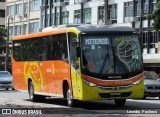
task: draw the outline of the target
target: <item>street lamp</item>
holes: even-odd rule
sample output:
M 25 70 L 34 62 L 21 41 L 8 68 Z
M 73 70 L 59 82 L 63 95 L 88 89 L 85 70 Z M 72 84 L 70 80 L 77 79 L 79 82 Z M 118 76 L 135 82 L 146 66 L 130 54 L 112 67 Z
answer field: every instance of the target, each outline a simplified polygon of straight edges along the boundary
M 8 60 L 9 56 L 8 58 L 9 50 L 9 24 L 10 16 L 8 16 L 8 20 L 7 31 L 7 37 L 6 46 L 6 50 L 5 63 L 5 71 L 9 70 L 8 69 Z

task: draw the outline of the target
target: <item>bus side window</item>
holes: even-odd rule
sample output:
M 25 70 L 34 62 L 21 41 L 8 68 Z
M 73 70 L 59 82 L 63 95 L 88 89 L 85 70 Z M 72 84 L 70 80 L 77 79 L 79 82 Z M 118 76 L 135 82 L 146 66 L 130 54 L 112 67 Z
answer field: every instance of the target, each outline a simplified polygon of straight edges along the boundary
M 13 56 L 16 61 L 20 61 L 21 59 L 20 60 L 21 50 L 21 42 L 19 41 L 14 41 L 13 45 L 14 43 L 13 49 L 14 47 L 13 52 Z
M 52 39 L 51 43 L 52 41 L 51 45 L 52 49 L 51 47 L 51 59 L 54 60 L 59 60 L 60 56 L 59 58 L 59 42 L 57 34 L 55 37 L 55 35 L 53 36 L 52 37 L 51 41 Z
M 67 42 L 66 35 L 65 34 L 61 34 L 60 36 L 59 34 L 59 38 L 60 42 L 59 40 L 60 51 L 59 49 L 60 53 L 60 59 L 65 61 L 68 62 L 68 58 L 67 47 Z
M 39 39 L 38 48 L 39 54 L 38 52 L 39 57 L 38 55 L 40 61 L 45 60 L 48 58 L 46 57 L 47 51 L 47 47 L 46 42 L 47 38 L 46 40 L 47 37 L 39 37 L 42 39 Z

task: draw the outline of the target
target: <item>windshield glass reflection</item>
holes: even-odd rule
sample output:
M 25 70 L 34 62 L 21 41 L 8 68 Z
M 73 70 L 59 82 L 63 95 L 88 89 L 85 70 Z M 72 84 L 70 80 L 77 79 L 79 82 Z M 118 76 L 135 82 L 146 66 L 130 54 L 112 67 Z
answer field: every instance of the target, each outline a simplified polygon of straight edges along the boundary
M 83 57 L 82 60 L 83 58 L 83 68 L 84 68 L 89 71 L 91 72 L 100 73 L 113 73 L 113 56 L 111 43 L 109 37 L 103 36 L 98 36 L 100 35 L 94 36 L 90 36 L 90 35 L 88 36 L 84 36 L 83 39 L 82 43 L 83 43 L 82 53 Z
M 139 40 L 137 35 L 132 34 L 128 34 L 129 35 L 106 36 L 108 35 L 83 35 L 82 40 L 82 69 L 86 71 L 100 74 L 126 74 L 130 73 L 135 72 L 142 69 L 142 58 L 140 45 Z

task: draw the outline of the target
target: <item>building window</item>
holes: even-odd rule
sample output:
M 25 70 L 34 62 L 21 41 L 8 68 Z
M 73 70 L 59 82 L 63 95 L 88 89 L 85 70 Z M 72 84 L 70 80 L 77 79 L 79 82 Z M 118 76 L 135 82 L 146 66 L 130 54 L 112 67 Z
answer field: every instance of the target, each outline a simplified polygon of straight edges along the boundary
M 40 6 L 40 1 L 38 0 L 31 0 L 31 11 L 34 11 L 39 10 Z
M 24 4 L 24 13 L 28 13 L 28 2 L 27 2 L 25 3 Z
M 75 10 L 74 13 L 74 23 L 76 24 L 81 23 L 81 10 Z
M 129 2 L 125 2 L 125 17 L 133 17 L 133 1 Z
M 67 5 L 69 5 L 69 0 L 64 0 L 64 4 Z
M 143 14 L 146 15 L 150 12 L 148 12 L 149 4 L 149 0 L 143 0 L 143 4 L 144 2 L 143 7 Z
M 157 32 L 150 32 L 150 48 L 155 48 L 156 43 L 158 43 L 157 34 Z
M 48 5 L 50 4 L 50 0 L 46 0 L 47 3 L 45 4 Z
M 55 3 L 56 1 L 57 0 L 52 0 L 52 3 Z
M 15 25 L 15 35 L 18 36 L 22 34 L 22 26 L 21 25 L 17 25 L 16 27 Z
M 22 3 L 20 4 L 16 4 L 16 14 L 22 14 Z
M 39 32 L 39 23 L 37 22 L 33 22 L 35 23 L 30 23 L 29 27 L 30 26 L 30 27 L 29 30 L 30 28 L 30 33 L 34 33 Z
M 14 14 L 14 5 L 10 5 L 12 6 L 7 6 L 8 12 L 7 11 L 8 16 L 13 16 Z
M 23 24 L 23 34 L 27 34 L 27 24 Z
M 42 0 L 42 3 L 41 3 L 44 7 L 45 5 L 46 0 Z
M 67 12 L 62 12 L 62 24 L 68 24 L 69 18 L 69 11 L 65 11 Z
M 91 8 L 87 8 L 83 10 L 83 19 L 84 23 L 91 23 Z
M 56 25 L 60 25 L 60 13 L 56 13 Z
M 54 14 L 51 14 L 51 26 L 52 26 L 56 25 L 54 23 Z
M 148 37 L 148 33 L 147 35 L 148 32 L 143 32 L 143 48 L 147 48 Z
M 0 10 L 0 17 L 5 17 L 5 10 Z
M 135 3 L 135 16 L 140 16 L 141 10 L 141 0 L 136 0 Z
M 105 14 L 104 10 L 104 6 L 99 6 L 98 9 L 98 24 L 104 24 L 104 17 L 105 15 L 104 12 Z
M 45 16 L 43 14 L 41 20 L 42 21 L 41 24 L 42 28 L 46 27 L 45 26 Z
M 110 20 L 114 20 L 117 19 L 117 4 L 112 4 L 114 5 L 109 5 L 109 18 Z
M 50 17 L 48 13 L 46 16 L 46 27 L 50 26 L 49 25 Z

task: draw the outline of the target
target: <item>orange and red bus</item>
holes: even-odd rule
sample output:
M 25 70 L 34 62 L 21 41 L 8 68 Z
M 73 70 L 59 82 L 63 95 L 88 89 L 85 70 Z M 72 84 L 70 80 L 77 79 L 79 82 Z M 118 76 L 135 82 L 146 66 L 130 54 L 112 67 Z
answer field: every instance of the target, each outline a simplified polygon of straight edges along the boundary
M 127 99 L 142 98 L 144 90 L 143 72 L 143 68 L 142 53 L 140 43 L 137 33 L 133 28 L 129 27 L 120 27 L 114 26 L 110 27 L 106 26 L 84 25 L 67 25 L 61 26 L 48 30 L 47 29 L 41 32 L 33 34 L 30 34 L 13 37 L 13 46 L 12 67 L 12 71 L 14 84 L 14 88 L 17 90 L 28 92 L 31 101 L 36 101 L 45 99 L 46 96 L 58 96 L 66 98 L 69 106 L 73 106 L 75 99 L 83 101 L 92 100 L 114 100 L 117 105 L 124 105 Z

